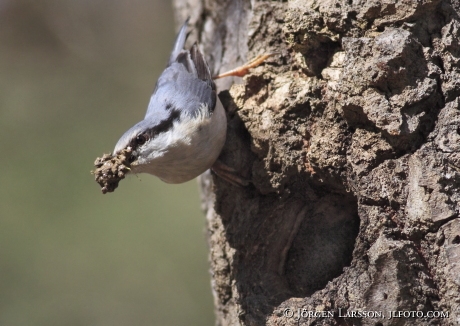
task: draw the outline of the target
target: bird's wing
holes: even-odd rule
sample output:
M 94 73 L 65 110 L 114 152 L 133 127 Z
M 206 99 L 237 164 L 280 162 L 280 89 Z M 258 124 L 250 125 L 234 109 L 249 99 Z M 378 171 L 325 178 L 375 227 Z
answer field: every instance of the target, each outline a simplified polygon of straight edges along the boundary
M 183 50 L 184 43 L 185 45 L 187 21 L 181 29 L 175 43 L 168 66 L 163 72 L 158 80 L 147 110 L 145 118 L 157 120 L 159 116 L 163 116 L 167 115 L 169 111 L 174 110 L 187 113 L 192 115 L 196 115 L 202 106 L 206 105 L 210 113 L 214 110 L 217 97 L 215 84 L 213 80 L 208 66 L 204 58 L 197 45 L 195 43 L 190 50 Z
M 183 49 L 187 37 L 187 33 L 188 18 L 178 34 L 167 66 L 158 80 L 154 91 L 150 100 L 145 118 L 127 131 L 120 139 L 117 144 L 114 151 L 115 153 L 131 145 L 136 136 L 147 131 L 152 135 L 161 133 L 171 128 L 175 121 L 179 120 L 183 113 L 192 116 L 196 116 L 204 104 L 210 113 L 214 110 L 216 103 L 216 88 L 211 76 L 209 68 L 202 54 L 195 43 L 189 51 Z
M 210 113 L 214 110 L 216 103 L 216 95 L 215 88 L 210 86 L 208 82 L 200 79 L 188 72 L 182 64 L 174 63 L 165 70 L 158 80 L 156 89 L 150 100 L 146 114 L 145 119 L 149 118 L 155 120 L 159 116 L 164 116 L 169 111 L 179 111 L 194 116 L 199 112 L 201 107 L 205 105 Z

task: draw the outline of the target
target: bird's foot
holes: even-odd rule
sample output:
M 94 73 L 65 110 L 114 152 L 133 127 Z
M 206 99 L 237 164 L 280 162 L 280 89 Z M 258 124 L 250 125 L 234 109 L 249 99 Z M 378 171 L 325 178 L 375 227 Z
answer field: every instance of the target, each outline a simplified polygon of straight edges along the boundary
M 267 54 L 259 55 L 255 58 L 242 66 L 238 67 L 234 69 L 218 75 L 213 77 L 213 79 L 218 79 L 220 78 L 233 76 L 242 77 L 246 75 L 249 71 L 249 69 L 254 68 L 258 66 L 263 63 L 266 59 L 275 55 L 279 53 L 269 53 Z
M 238 174 L 236 170 L 231 167 L 230 167 L 219 160 L 217 160 L 211 168 L 212 171 L 218 176 L 224 180 L 236 186 L 243 187 L 245 187 L 249 185 L 250 181 L 242 177 Z

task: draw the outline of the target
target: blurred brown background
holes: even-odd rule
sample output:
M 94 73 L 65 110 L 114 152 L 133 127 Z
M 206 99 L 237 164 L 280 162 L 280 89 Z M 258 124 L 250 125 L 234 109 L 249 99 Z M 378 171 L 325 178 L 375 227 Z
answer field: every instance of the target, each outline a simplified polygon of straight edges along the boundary
M 150 176 L 142 175 L 123 180 L 115 193 L 103 195 L 89 173 L 95 158 L 105 152 L 110 152 L 122 133 L 143 117 L 154 84 L 166 63 L 175 35 L 171 2 L 164 0 L 97 0 L 0 0 L 0 165 L 2 169 L 0 180 L 0 326 L 22 325 L 108 325 L 209 325 L 214 323 L 204 230 L 204 218 L 200 210 L 196 181 L 181 185 L 167 185 Z

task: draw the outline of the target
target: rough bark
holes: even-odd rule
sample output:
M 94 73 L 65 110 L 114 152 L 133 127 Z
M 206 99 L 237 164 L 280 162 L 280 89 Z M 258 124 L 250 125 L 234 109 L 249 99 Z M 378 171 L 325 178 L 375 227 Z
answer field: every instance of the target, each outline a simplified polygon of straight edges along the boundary
M 323 1 L 175 0 L 178 23 L 189 15 L 195 28 L 193 38 L 199 41 L 215 72 L 222 72 L 264 52 L 280 52 L 279 56 L 252 71 L 239 85 L 232 80 L 222 81 L 220 97 L 228 112 L 228 139 L 221 159 L 253 182 L 250 187 L 238 188 L 210 175 L 202 177 L 203 202 L 207 215 L 213 290 L 218 325 L 454 325 L 460 322 L 460 44 L 460 3 L 453 0 L 331 0 Z M 450 318 L 387 318 L 389 311 L 445 311 Z M 333 316 L 297 318 L 286 316 L 286 309 L 333 312 Z M 351 311 L 382 311 L 386 318 L 339 317 Z

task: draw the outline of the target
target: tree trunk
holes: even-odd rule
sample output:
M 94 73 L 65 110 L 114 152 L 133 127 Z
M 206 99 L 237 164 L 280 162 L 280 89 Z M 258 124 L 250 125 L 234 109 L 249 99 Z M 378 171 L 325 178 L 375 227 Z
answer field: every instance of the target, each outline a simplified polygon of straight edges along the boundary
M 212 281 L 218 325 L 460 325 L 460 44 L 460 3 L 454 0 L 333 0 L 323 1 L 175 0 L 178 23 L 190 16 L 194 30 L 190 42 L 197 39 L 215 73 L 233 68 L 262 53 L 280 52 L 242 79 L 219 81 L 218 88 L 231 87 L 229 91 L 221 91 L 220 97 L 228 112 L 228 138 L 221 160 L 253 183 L 249 187 L 239 188 L 210 175 L 202 177 L 203 202 L 207 215 Z M 389 319 L 391 311 L 403 317 Z M 422 317 L 432 311 L 437 318 Z

